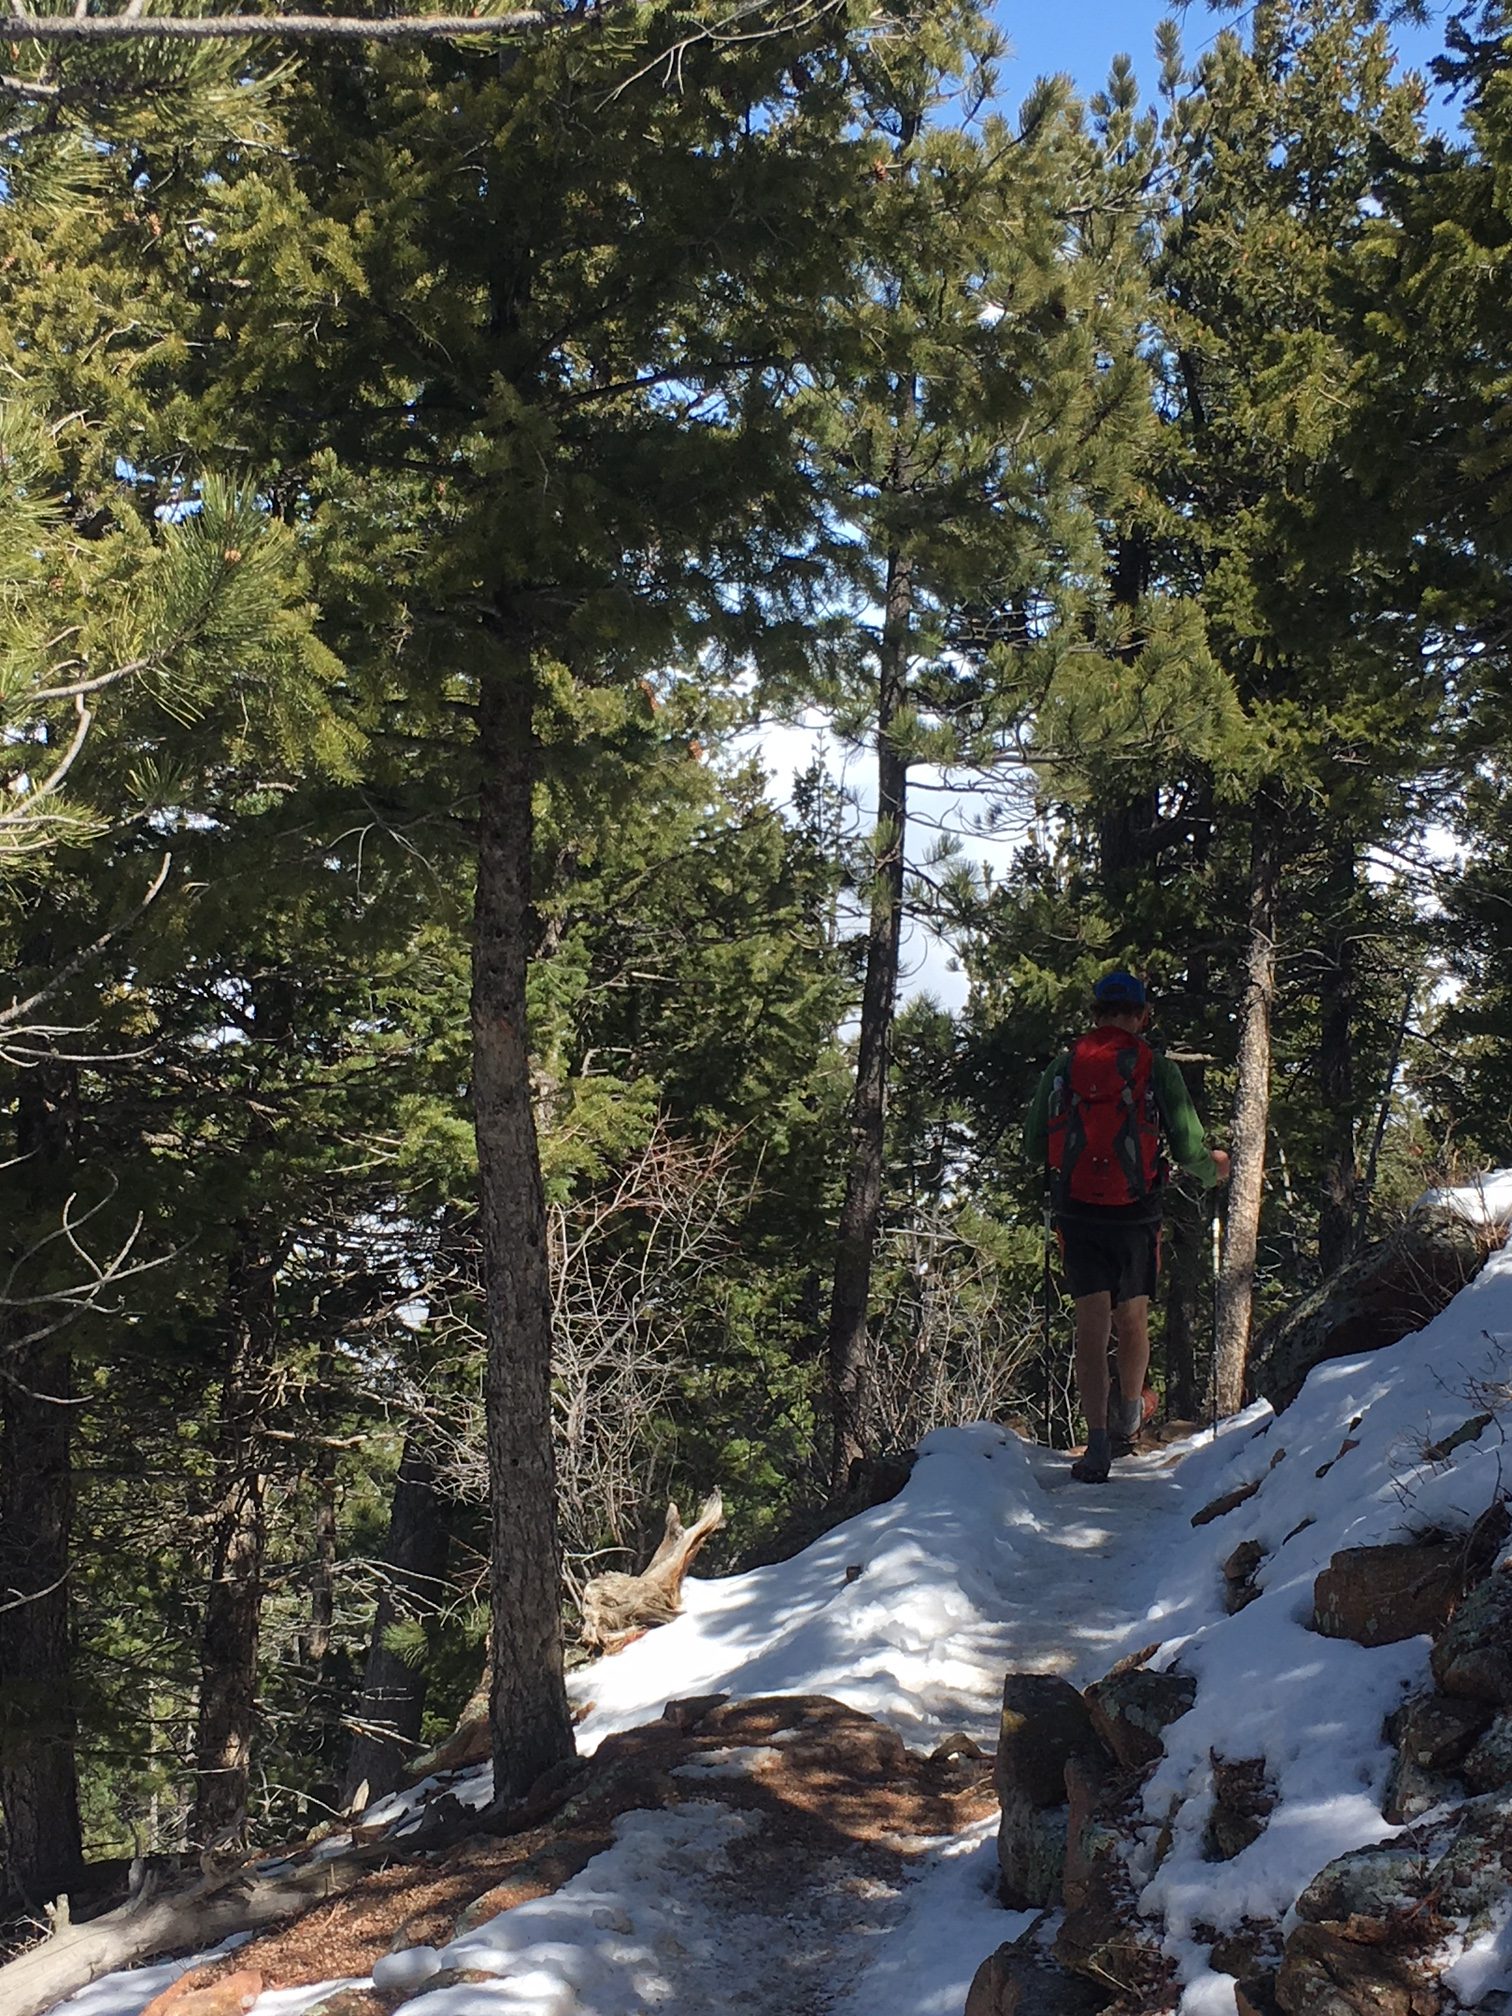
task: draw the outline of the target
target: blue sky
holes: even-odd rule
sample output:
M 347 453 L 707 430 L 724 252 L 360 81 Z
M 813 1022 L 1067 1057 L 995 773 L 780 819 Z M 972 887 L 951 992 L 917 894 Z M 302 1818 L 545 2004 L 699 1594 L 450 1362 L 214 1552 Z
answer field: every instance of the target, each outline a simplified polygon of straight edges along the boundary
M 1038 74 L 1068 72 L 1084 93 L 1100 88 L 1112 57 L 1121 51 L 1131 54 L 1143 89 L 1150 94 L 1155 85 L 1154 31 L 1157 21 L 1172 13 L 1182 25 L 1183 43 L 1190 58 L 1226 24 L 1246 25 L 1245 13 L 1231 8 L 1215 9 L 1198 0 L 1184 7 L 1163 0 L 997 0 L 996 16 L 1011 45 L 1012 55 L 1002 69 L 1002 97 L 1010 107 L 1020 103 Z M 1403 63 L 1419 68 L 1442 47 L 1442 22 L 1450 7 L 1436 0 L 1434 24 L 1425 28 L 1401 27 L 1393 31 Z

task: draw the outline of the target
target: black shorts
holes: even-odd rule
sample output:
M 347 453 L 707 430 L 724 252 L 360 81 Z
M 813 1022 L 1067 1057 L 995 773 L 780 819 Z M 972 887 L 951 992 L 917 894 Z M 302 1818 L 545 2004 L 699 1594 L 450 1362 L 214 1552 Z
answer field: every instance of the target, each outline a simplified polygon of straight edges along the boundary
M 1100 1293 L 1109 1294 L 1115 1307 L 1132 1299 L 1154 1296 L 1160 1268 L 1161 1222 L 1111 1222 L 1080 1218 L 1063 1218 L 1056 1220 L 1066 1286 L 1074 1300 Z

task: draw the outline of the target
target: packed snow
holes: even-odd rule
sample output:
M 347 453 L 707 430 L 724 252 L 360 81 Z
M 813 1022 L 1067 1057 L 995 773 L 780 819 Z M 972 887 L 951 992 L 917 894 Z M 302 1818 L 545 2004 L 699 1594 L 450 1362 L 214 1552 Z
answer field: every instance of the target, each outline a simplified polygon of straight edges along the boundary
M 1194 1928 L 1235 1929 L 1244 1918 L 1283 1917 L 1319 1867 L 1343 1851 L 1393 1835 L 1380 1810 L 1389 1757 L 1381 1726 L 1406 1693 L 1427 1684 L 1427 1638 L 1370 1650 L 1310 1631 L 1314 1579 L 1338 1549 L 1468 1527 L 1500 1490 L 1512 1355 L 1512 1252 L 1498 1254 L 1434 1323 L 1387 1351 L 1319 1365 L 1283 1417 L 1262 1403 L 1187 1442 L 1118 1463 L 1107 1487 L 1073 1484 L 1065 1458 L 984 1423 L 929 1436 L 900 1496 L 830 1532 L 793 1560 L 735 1577 L 689 1581 L 680 1619 L 573 1675 L 581 1749 L 660 1714 L 669 1697 L 712 1694 L 826 1693 L 895 1727 L 910 1746 L 927 1749 L 957 1731 L 993 1745 L 1005 1671 L 1056 1671 L 1085 1686 L 1126 1653 L 1159 1640 L 1156 1668 L 1178 1663 L 1199 1681 L 1195 1707 L 1165 1731 L 1166 1752 L 1144 1788 L 1145 1815 L 1171 1827 L 1170 1851 L 1143 1870 L 1142 1909 L 1162 1919 L 1188 2016 L 1233 2016 L 1233 1981 L 1212 1971 Z M 958 2016 L 979 1961 L 1030 1922 L 998 1905 L 992 1827 L 924 1845 L 901 1884 L 794 1897 L 783 1922 L 742 1912 L 737 1877 L 751 1815 L 718 1804 L 720 1774 L 755 1768 L 755 1752 L 698 1759 L 709 1792 L 667 1812 L 624 1816 L 612 1847 L 554 1895 L 516 1908 L 450 1945 L 381 1962 L 380 1986 L 409 1994 L 402 2016 L 632 2016 L 656 2009 L 814 2011 L 834 2016 Z M 1203 1860 L 1212 1755 L 1264 1759 L 1280 1800 L 1260 1838 L 1229 1862 Z M 1512 1986 L 1512 1919 L 1464 1946 L 1449 1978 L 1467 2005 Z M 184 1962 L 102 1980 L 62 2007 L 71 2016 L 136 2016 Z M 1257 1601 L 1228 1616 L 1220 1563 L 1246 1538 L 1264 1546 Z M 1512 1213 L 1512 1174 L 1462 1194 L 1467 1212 Z M 315 1989 L 263 1994 L 252 2016 L 295 2016 L 319 1998 Z M 1194 1529 L 1192 1513 L 1245 1482 L 1260 1488 L 1227 1515 Z M 1433 1447 L 1485 1411 L 1493 1425 L 1442 1456 Z M 459 1966 L 490 1978 L 427 1989 L 437 1972 Z M 463 1789 L 485 1798 L 486 1772 Z

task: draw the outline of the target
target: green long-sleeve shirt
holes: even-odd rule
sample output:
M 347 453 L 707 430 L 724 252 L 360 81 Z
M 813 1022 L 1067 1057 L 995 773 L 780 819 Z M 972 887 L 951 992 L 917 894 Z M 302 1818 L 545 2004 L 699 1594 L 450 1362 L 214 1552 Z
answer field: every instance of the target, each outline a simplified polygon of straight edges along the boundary
M 1167 1147 L 1173 1161 L 1208 1189 L 1219 1181 L 1218 1168 L 1204 1138 L 1202 1126 L 1178 1068 L 1158 1051 L 1153 1053 L 1151 1080 Z M 1069 1050 L 1056 1058 L 1043 1074 L 1024 1120 L 1024 1149 L 1027 1159 L 1042 1169 L 1047 1164 L 1049 1109 L 1056 1079 L 1069 1073 Z M 1115 1208 L 1137 1213 L 1142 1205 Z

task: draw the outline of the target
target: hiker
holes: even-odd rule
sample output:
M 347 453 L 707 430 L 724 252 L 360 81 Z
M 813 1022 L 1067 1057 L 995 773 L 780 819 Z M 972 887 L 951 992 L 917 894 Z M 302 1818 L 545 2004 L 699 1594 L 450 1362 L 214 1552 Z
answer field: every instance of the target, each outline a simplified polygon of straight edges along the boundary
M 1107 1482 L 1116 1438 L 1123 1454 L 1143 1423 L 1143 1393 L 1149 1358 L 1148 1306 L 1158 1278 L 1166 1168 L 1161 1146 L 1207 1189 L 1228 1179 L 1230 1159 L 1223 1150 L 1210 1151 L 1179 1070 L 1143 1040 L 1150 1013 L 1143 982 L 1120 968 L 1100 977 L 1093 990 L 1094 1028 L 1058 1057 L 1043 1074 L 1025 1120 L 1025 1153 L 1046 1171 L 1066 1282 L 1075 1304 L 1075 1373 L 1088 1433 L 1087 1451 L 1071 1468 L 1078 1482 Z M 1107 1351 L 1116 1324 L 1118 1391 L 1111 1399 Z

